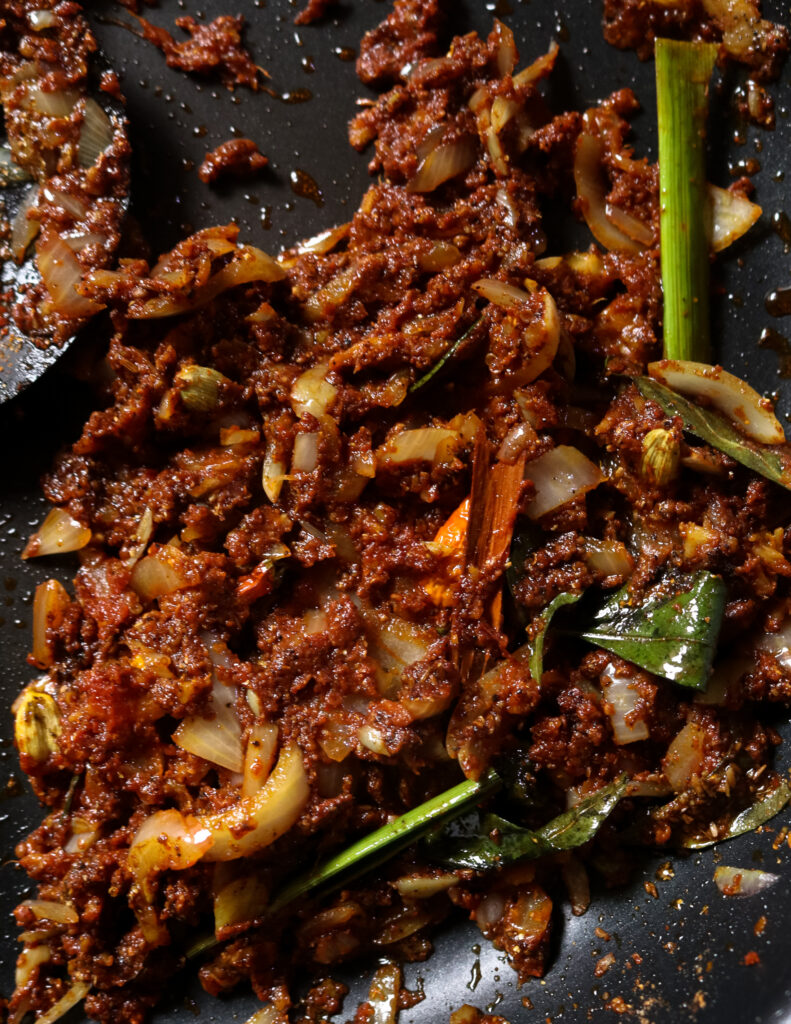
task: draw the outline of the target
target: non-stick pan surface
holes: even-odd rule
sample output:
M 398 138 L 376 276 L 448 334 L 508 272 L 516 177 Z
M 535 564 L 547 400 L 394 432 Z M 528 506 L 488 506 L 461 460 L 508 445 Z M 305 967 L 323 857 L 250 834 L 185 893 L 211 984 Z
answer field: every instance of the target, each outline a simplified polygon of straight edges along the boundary
M 93 3 L 90 15 L 108 60 L 119 72 L 127 98 L 134 152 L 133 211 L 155 250 L 174 244 L 185 231 L 236 218 L 246 239 L 272 252 L 351 216 L 368 182 L 365 157 L 354 153 L 346 142 L 346 124 L 366 90 L 357 81 L 351 59 L 364 30 L 385 16 L 388 7 L 373 0 L 344 0 L 330 19 L 297 30 L 292 23 L 297 7 L 285 0 L 164 0 L 147 15 L 164 26 L 185 12 L 209 19 L 221 13 L 244 13 L 248 23 L 246 40 L 273 93 L 229 92 L 214 81 L 201 81 L 167 68 L 161 54 L 135 34 L 133 20 L 118 3 Z M 401 1015 L 401 1024 L 438 1024 L 465 1001 L 512 1021 L 585 1021 L 626 1007 L 627 1019 L 653 1024 L 791 1021 L 791 851 L 786 843 L 775 844 L 788 812 L 762 832 L 692 856 L 638 854 L 633 882 L 616 890 L 595 892 L 591 909 L 580 919 L 560 909 L 552 965 L 545 979 L 517 987 L 513 972 L 473 926 L 457 919 L 440 930 L 432 959 L 406 968 L 407 986 L 424 991 L 426 999 Z M 45 511 L 37 483 L 59 447 L 72 440 L 94 398 L 100 338 L 83 338 L 50 374 L 0 413 L 3 502 L 0 517 L 0 641 L 2 724 L 0 828 L 0 993 L 10 994 L 17 948 L 10 911 L 31 888 L 13 864 L 13 846 L 39 819 L 40 811 L 16 765 L 7 708 L 28 677 L 31 595 L 37 581 L 71 574 L 63 560 L 18 561 L 25 538 Z M 718 274 L 714 341 L 720 362 L 778 397 L 783 422 L 791 408 L 791 350 L 775 337 L 776 352 L 758 344 L 764 329 L 791 332 L 791 322 L 771 319 L 763 304 L 767 291 L 789 284 L 789 252 L 772 221 L 787 205 L 785 176 L 791 139 L 789 74 L 775 89 L 778 117 L 774 133 L 745 126 L 730 118 L 727 99 L 739 77 L 728 80 L 712 130 L 712 179 L 724 186 L 752 160 L 761 166 L 754 179 L 764 216 L 745 242 L 727 255 Z M 488 31 L 495 13 L 512 25 L 524 63 L 543 51 L 554 37 L 563 51 L 550 86 L 555 109 L 583 108 L 619 87 L 633 86 L 645 110 L 635 121 L 638 152 L 655 153 L 653 66 L 607 46 L 601 37 L 599 0 L 569 0 L 560 11 L 547 1 L 453 2 L 453 31 Z M 199 182 L 195 168 L 207 150 L 236 134 L 252 137 L 271 161 L 261 178 L 212 190 Z M 223 1001 L 209 999 L 193 979 L 174 979 L 171 1000 L 156 1011 L 155 1022 L 242 1021 L 257 1007 L 248 991 Z M 711 880 L 717 863 L 777 871 L 782 880 L 765 894 L 743 900 L 723 898 Z M 348 1020 L 366 989 L 378 953 L 332 973 L 353 988 L 339 1020 Z M 778 756 L 781 764 L 791 764 L 791 737 L 778 713 L 778 726 L 788 737 Z M 788 17 L 787 5 L 774 0 L 763 5 L 768 18 Z M 611 951 L 616 960 L 602 977 L 593 974 L 598 960 Z M 563 238 L 551 234 L 549 252 L 562 251 Z

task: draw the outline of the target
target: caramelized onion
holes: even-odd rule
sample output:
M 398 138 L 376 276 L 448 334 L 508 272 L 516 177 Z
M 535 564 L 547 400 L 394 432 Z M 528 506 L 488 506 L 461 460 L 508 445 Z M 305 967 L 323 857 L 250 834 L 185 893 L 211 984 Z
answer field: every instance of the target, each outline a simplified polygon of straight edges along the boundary
M 414 429 L 401 431 L 377 450 L 377 462 L 382 465 L 398 465 L 414 461 L 423 461 L 436 462 L 440 460 L 445 450 L 455 443 L 459 435 L 455 431 L 444 428 L 431 427 Z
M 687 723 L 672 741 L 663 760 L 664 773 L 675 793 L 680 793 L 689 787 L 693 776 L 698 775 L 703 762 L 705 734 L 702 728 L 694 723 Z
M 65 317 L 81 318 L 90 316 L 102 309 L 101 305 L 79 294 L 76 289 L 82 278 L 82 270 L 70 247 L 56 235 L 50 233 L 38 245 L 37 264 L 42 278 L 56 311 Z
M 309 414 L 317 418 L 325 414 L 335 398 L 338 389 L 325 378 L 329 371 L 326 363 L 319 363 L 299 376 L 291 387 L 290 398 L 292 406 L 297 416 L 301 418 Z
M 649 728 L 643 718 L 637 717 L 640 706 L 640 695 L 631 676 L 617 671 L 611 663 L 606 666 L 600 677 L 606 703 L 605 710 L 610 720 L 616 745 L 623 745 L 649 738 Z
M 263 461 L 262 474 L 262 484 L 264 492 L 269 500 L 274 504 L 278 501 L 282 488 L 283 483 L 287 478 L 284 465 L 281 461 L 274 459 L 271 446 L 267 450 Z
M 602 177 L 601 163 L 604 151 L 602 141 L 591 135 L 583 133 L 578 137 L 574 158 L 574 175 L 581 212 L 593 235 L 600 243 L 610 250 L 634 252 L 641 251 L 642 246 L 617 227 L 608 217 L 606 211 L 606 190 Z
M 130 580 L 130 584 L 137 594 L 145 600 L 151 600 L 172 593 L 189 585 L 185 571 L 183 554 L 176 548 L 171 545 L 164 545 L 135 564 Z
M 431 192 L 445 182 L 470 169 L 476 159 L 478 147 L 477 141 L 468 135 L 448 143 L 443 143 L 432 149 L 419 165 L 416 173 L 406 186 L 408 192 L 417 193 Z
M 65 611 L 70 603 L 70 598 L 64 587 L 56 579 L 50 579 L 38 585 L 36 589 L 33 604 L 33 627 L 32 654 L 36 666 L 43 669 L 50 667 L 54 661 L 53 645 L 47 636 L 50 630 L 57 633 L 63 621 Z
M 22 263 L 29 247 L 36 237 L 40 229 L 40 222 L 37 218 L 29 216 L 38 199 L 38 190 L 37 186 L 31 186 L 19 206 L 11 221 L 10 242 L 12 252 L 17 263 Z
M 377 968 L 371 983 L 368 996 L 368 1002 L 371 1012 L 368 1018 L 369 1024 L 396 1024 L 399 1010 L 399 997 L 401 985 L 401 970 L 396 964 L 388 963 Z
M 642 246 L 649 246 L 653 244 L 654 238 L 654 233 L 651 226 L 640 220 L 621 207 L 607 201 L 605 205 L 605 215 L 617 229 Z
M 32 899 L 23 901 L 20 906 L 30 910 L 37 920 L 51 921 L 60 924 L 78 924 L 79 916 L 76 910 L 72 907 L 56 901 L 48 900 Z
M 295 437 L 291 468 L 293 472 L 303 472 L 307 473 L 315 471 L 318 461 L 318 447 L 319 435 L 316 431 L 309 433 L 300 433 Z
M 22 554 L 24 559 L 76 551 L 82 549 L 90 542 L 92 535 L 91 530 L 84 526 L 75 519 L 63 508 L 55 507 L 48 514 L 39 528 L 30 538 Z
M 475 282 L 472 287 L 483 297 L 501 307 L 509 310 L 524 309 L 530 298 L 529 294 L 522 289 L 496 279 L 482 278 Z
M 703 397 L 727 417 L 749 437 L 760 443 L 771 445 L 784 443 L 785 435 L 783 429 L 773 411 L 772 403 L 760 395 L 747 383 L 718 366 L 684 360 L 663 360 L 648 364 L 648 374 L 676 391 L 694 398 Z
M 763 209 L 740 194 L 708 184 L 708 198 L 710 209 L 710 220 L 709 237 L 712 248 L 716 253 L 726 248 L 745 234 L 759 218 Z
M 261 722 L 254 725 L 251 730 L 247 742 L 244 759 L 242 790 L 242 796 L 247 797 L 259 792 L 267 780 L 275 762 L 278 738 L 278 726 L 273 723 Z
M 23 988 L 33 980 L 37 968 L 51 959 L 52 953 L 48 945 L 42 944 L 31 947 L 24 948 L 17 960 L 15 975 L 15 985 L 18 990 Z
M 520 89 L 532 84 L 549 74 L 554 66 L 559 52 L 559 46 L 553 39 L 547 52 L 537 58 L 527 67 L 513 77 L 513 84 L 515 88 Z
M 215 678 L 206 712 L 200 715 L 191 715 L 183 720 L 173 734 L 173 742 L 182 749 L 205 760 L 237 773 L 242 772 L 243 762 L 240 722 L 235 707 L 236 691 Z
M 36 1018 L 35 1024 L 53 1024 L 64 1016 L 84 998 L 90 990 L 90 985 L 86 982 L 77 982 L 68 989 L 65 994 L 50 1007 L 47 1011 Z
M 597 487 L 604 479 L 599 467 L 574 447 L 560 445 L 527 464 L 526 475 L 533 483 L 536 493 L 525 509 L 531 519 L 536 519 Z
M 56 118 L 69 118 L 79 98 L 79 94 L 71 90 L 62 90 L 46 91 L 35 85 L 30 91 L 28 100 L 37 113 Z
M 451 873 L 443 872 L 431 875 L 416 873 L 400 877 L 393 884 L 402 897 L 413 899 L 427 899 L 456 885 L 459 881 L 458 876 Z
M 755 895 L 771 887 L 780 880 L 780 876 L 775 873 L 766 872 L 758 869 L 749 869 L 720 865 L 714 870 L 714 881 L 720 891 L 725 895 L 731 897 L 747 897 Z

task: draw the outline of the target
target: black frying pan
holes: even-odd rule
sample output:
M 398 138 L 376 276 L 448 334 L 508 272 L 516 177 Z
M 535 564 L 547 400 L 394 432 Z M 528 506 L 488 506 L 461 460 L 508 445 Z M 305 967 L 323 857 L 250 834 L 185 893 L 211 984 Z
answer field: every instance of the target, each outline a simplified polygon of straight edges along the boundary
M 248 20 L 247 40 L 257 62 L 269 72 L 271 93 L 229 92 L 216 83 L 189 78 L 166 67 L 161 54 L 118 23 L 134 24 L 117 4 L 95 3 L 94 27 L 126 91 L 135 159 L 133 211 L 156 249 L 173 244 L 186 231 L 235 217 L 247 239 L 271 251 L 349 218 L 367 184 L 366 160 L 347 147 L 346 125 L 363 90 L 347 57 L 365 29 L 386 15 L 387 5 L 369 0 L 342 3 L 335 18 L 296 31 L 292 19 L 299 6 L 284 0 L 205 0 L 200 5 L 164 0 L 148 14 L 156 23 L 170 25 L 178 14 L 244 13 Z M 588 1021 L 617 996 L 633 1011 L 626 1019 L 653 1024 L 791 1021 L 791 937 L 791 851 L 785 843 L 772 849 L 779 827 L 791 821 L 788 811 L 762 834 L 746 836 L 717 848 L 688 856 L 638 854 L 633 882 L 611 892 L 596 892 L 588 914 L 574 919 L 560 898 L 553 962 L 546 979 L 517 988 L 513 972 L 473 926 L 457 918 L 440 930 L 431 961 L 406 967 L 407 985 L 425 991 L 425 1000 L 401 1015 L 401 1024 L 438 1024 L 465 1001 L 500 1014 L 511 1021 Z M 83 379 L 95 350 L 82 340 L 46 378 L 1 412 L 4 498 L 0 539 L 2 702 L 6 707 L 31 674 L 24 661 L 30 642 L 30 594 L 36 582 L 51 575 L 70 576 L 64 560 L 21 564 L 17 559 L 26 535 L 44 514 L 37 481 L 58 447 L 73 437 L 95 397 Z M 772 216 L 787 203 L 783 175 L 791 138 L 789 77 L 775 89 L 778 129 L 771 133 L 729 122 L 727 101 L 720 102 L 712 139 L 712 179 L 724 186 L 747 158 L 761 163 L 755 179 L 764 214 L 757 228 L 720 265 L 713 336 L 719 360 L 763 390 L 778 393 L 781 421 L 791 409 L 791 389 L 780 376 L 778 354 L 758 344 L 764 327 L 791 332 L 765 312 L 764 295 L 787 282 L 790 262 L 783 240 L 772 230 Z M 523 62 L 532 59 L 557 37 L 563 54 L 551 83 L 552 100 L 557 109 L 586 106 L 616 88 L 632 84 L 646 109 L 636 120 L 637 149 L 655 155 L 653 66 L 607 46 L 601 39 L 599 2 L 568 2 L 560 13 L 546 0 L 489 3 L 467 0 L 452 4 L 454 31 L 489 30 L 495 7 L 514 29 Z M 0 992 L 9 993 L 17 947 L 7 914 L 29 888 L 10 862 L 15 841 L 39 819 L 39 810 L 23 783 L 15 782 L 0 807 L 2 843 Z M 212 190 L 198 182 L 195 166 L 209 149 L 236 133 L 252 137 L 270 158 L 270 169 L 256 180 Z M 239 992 L 229 1003 L 212 1000 L 189 978 L 174 983 L 172 1000 L 158 1010 L 154 1020 L 191 1024 L 198 1008 L 203 1020 L 243 1020 L 258 1007 L 250 992 Z M 765 894 L 742 900 L 726 900 L 711 880 L 716 862 L 779 871 L 783 880 Z M 349 1019 L 365 992 L 378 954 L 331 972 L 352 986 L 341 1020 Z M 3 719 L 3 776 L 18 779 L 7 714 Z M 614 952 L 615 963 L 601 979 L 593 974 L 598 958 Z M 763 3 L 767 16 L 777 19 L 789 12 L 775 0 Z M 790 748 L 780 750 L 780 763 L 791 764 L 791 735 L 777 716 Z M 550 253 L 561 249 L 561 239 L 550 237 Z M 306 189 L 307 173 L 318 187 Z

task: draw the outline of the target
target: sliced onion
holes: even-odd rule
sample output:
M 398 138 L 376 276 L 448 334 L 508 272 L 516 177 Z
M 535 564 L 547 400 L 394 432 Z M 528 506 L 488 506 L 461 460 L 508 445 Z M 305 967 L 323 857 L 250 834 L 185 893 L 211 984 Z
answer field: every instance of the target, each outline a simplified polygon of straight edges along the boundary
M 598 540 L 593 538 L 585 538 L 585 562 L 591 570 L 598 575 L 605 578 L 613 576 L 624 578 L 631 576 L 634 565 L 634 559 L 624 544 L 619 541 Z
M 273 283 L 283 279 L 285 272 L 270 256 L 253 246 L 238 246 L 230 262 L 215 274 L 189 298 L 179 298 L 166 295 L 157 296 L 139 305 L 130 305 L 128 312 L 131 319 L 154 319 L 176 315 L 203 307 L 230 288 L 256 282 Z
M 252 1016 L 244 1024 L 282 1024 L 283 1020 L 282 1016 L 272 1005 L 266 1006 L 252 1014 Z
M 192 866 L 206 853 L 213 841 L 210 830 L 202 826 L 195 818 L 182 815 L 176 808 L 156 812 L 145 820 L 138 829 L 131 843 L 127 859 L 127 868 L 140 886 L 146 899 L 150 901 L 153 894 L 151 879 L 162 870 L 181 870 Z
M 549 926 L 552 910 L 552 902 L 540 886 L 536 886 L 527 892 L 520 893 L 515 904 L 508 909 L 505 916 L 503 932 L 505 941 L 511 940 L 521 943 L 531 940 L 537 942 L 543 937 Z
M 90 542 L 92 535 L 91 530 L 77 521 L 63 508 L 55 507 L 48 514 L 39 528 L 30 538 L 22 554 L 24 559 L 76 551 L 82 549 Z
M 513 77 L 513 84 L 515 88 L 520 89 L 532 84 L 550 73 L 557 59 L 559 47 L 556 41 L 552 40 L 547 53 L 540 56 L 527 67 Z
M 400 877 L 393 884 L 402 897 L 413 899 L 427 899 L 458 884 L 460 878 L 455 874 L 444 872 L 431 875 L 416 873 Z
M 505 897 L 502 893 L 493 892 L 484 898 L 478 906 L 474 915 L 476 922 L 481 930 L 485 933 L 496 926 L 502 918 L 505 911 Z
M 719 367 L 687 360 L 662 360 L 648 364 L 648 374 L 676 391 L 694 398 L 703 397 L 733 422 L 749 437 L 761 443 L 771 445 L 785 443 L 785 434 L 773 411 L 772 403 L 758 394 L 749 384 Z
M 305 314 L 309 321 L 313 322 L 327 316 L 331 316 L 334 311 L 343 304 L 353 291 L 357 282 L 358 267 L 353 264 L 341 271 L 325 285 L 315 292 L 308 296 L 305 302 Z
M 79 294 L 76 289 L 82 278 L 82 270 L 70 247 L 60 237 L 50 234 L 39 243 L 37 258 L 38 268 L 56 311 L 66 317 L 81 318 L 91 316 L 104 307 L 99 304 Z
M 322 728 L 318 741 L 324 754 L 333 762 L 338 763 L 342 762 L 356 748 L 356 730 L 342 720 L 332 717 Z
M 771 45 L 771 38 L 777 28 L 769 21 L 761 18 L 759 5 L 748 0 L 703 0 L 703 7 L 707 14 L 718 21 L 722 32 L 722 42 L 728 53 L 737 58 L 748 59 L 753 52 L 765 52 Z
M 41 944 L 23 949 L 17 960 L 15 975 L 15 985 L 17 989 L 21 989 L 31 982 L 38 967 L 51 959 L 52 952 L 48 945 Z
M 394 963 L 387 963 L 377 968 L 371 983 L 367 1001 L 371 1010 L 370 1015 L 366 1018 L 369 1024 L 396 1024 L 399 1010 L 399 998 L 401 986 L 401 968 Z
M 388 756 L 390 752 L 383 733 L 379 728 L 366 724 L 359 728 L 358 733 L 358 738 L 361 745 L 370 751 L 381 756 Z
M 698 774 L 703 763 L 705 736 L 703 729 L 695 723 L 688 723 L 673 739 L 663 760 L 664 773 L 675 793 L 680 793 L 688 788 L 693 777 Z
M 712 249 L 716 252 L 723 250 L 745 234 L 759 218 L 762 212 L 762 208 L 745 197 L 725 189 L 708 184 L 708 198 L 710 209 L 710 223 L 709 236 Z
M 48 631 L 58 631 L 63 621 L 65 612 L 70 603 L 69 595 L 63 586 L 56 579 L 50 579 L 37 586 L 33 603 L 33 628 L 32 653 L 36 666 L 43 669 L 50 667 L 54 661 L 54 653 L 52 644 L 48 638 Z
M 58 26 L 61 23 L 58 17 L 52 10 L 42 9 L 29 12 L 27 16 L 30 27 L 35 31 L 41 31 Z
M 184 555 L 176 548 L 171 545 L 164 545 L 151 554 L 147 555 L 135 564 L 130 580 L 131 587 L 141 597 L 146 600 L 153 600 L 189 586 L 184 564 Z
M 292 458 L 292 472 L 303 472 L 307 473 L 315 471 L 318 461 L 318 448 L 319 434 L 316 432 L 296 434 Z
M 56 901 L 48 900 L 32 899 L 23 901 L 20 906 L 30 910 L 37 920 L 51 921 L 60 924 L 78 924 L 79 916 L 76 910 L 72 907 Z
M 39 191 L 36 186 L 31 186 L 19 206 L 11 221 L 10 243 L 15 260 L 20 264 L 24 261 L 28 248 L 37 236 L 40 229 L 40 222 L 37 218 L 28 216 L 37 203 Z
M 642 246 L 652 246 L 654 239 L 654 233 L 652 227 L 634 216 L 622 208 L 614 204 L 607 202 L 605 206 L 605 214 L 612 224 L 620 231 Z
M 537 436 L 535 431 L 527 422 L 521 422 L 510 428 L 497 452 L 497 459 L 510 464 L 514 463 L 526 448 Z
M 263 461 L 262 474 L 262 484 L 264 492 L 269 500 L 274 504 L 278 501 L 282 488 L 283 483 L 287 478 L 284 465 L 281 461 L 274 459 L 271 446 L 267 450 Z
M 223 930 L 237 924 L 254 920 L 263 914 L 269 902 L 269 885 L 257 874 L 253 874 L 233 879 L 221 888 L 214 899 L 214 914 L 215 934 L 220 935 Z
M 791 618 L 787 618 L 778 632 L 764 632 L 758 640 L 756 645 L 758 649 L 774 655 L 779 665 L 787 672 L 791 672 Z
M 610 707 L 605 709 L 612 726 L 615 744 L 622 745 L 646 739 L 650 736 L 647 724 L 642 718 L 634 716 L 640 707 L 640 696 L 632 676 L 618 672 L 610 662 L 602 673 L 600 679 L 606 701 Z
M 525 305 L 530 299 L 530 295 L 522 289 L 496 279 L 484 278 L 475 282 L 472 287 L 483 297 L 503 308 L 511 310 L 518 309 L 524 311 Z
M 77 196 L 63 190 L 51 188 L 49 185 L 45 185 L 42 190 L 43 197 L 47 202 L 57 206 L 76 220 L 80 220 L 85 217 L 88 211 L 88 207 L 86 203 Z
M 638 252 L 642 249 L 641 245 L 618 228 L 608 217 L 606 211 L 606 191 L 602 176 L 601 164 L 604 150 L 603 145 L 599 139 L 591 135 L 583 133 L 578 138 L 575 150 L 574 163 L 574 175 L 581 212 L 592 233 L 597 240 L 608 249 L 618 251 Z
M 278 738 L 278 726 L 273 723 L 262 722 L 254 724 L 249 735 L 245 751 L 242 788 L 242 796 L 247 797 L 259 792 L 268 779 L 275 761 Z
M 351 227 L 351 221 L 326 230 L 314 236 L 297 244 L 294 251 L 300 255 L 311 253 L 323 255 L 333 250 L 339 242 L 348 237 Z
M 230 808 L 199 818 L 201 827 L 207 829 L 211 836 L 212 844 L 204 859 L 211 861 L 224 861 L 249 856 L 268 846 L 290 829 L 299 817 L 309 798 L 310 789 L 300 749 L 296 744 L 290 743 L 283 748 L 274 769 L 261 790 L 252 796 L 243 798 Z
M 402 941 L 417 932 L 428 924 L 432 919 L 431 913 L 423 907 L 414 905 L 406 908 L 401 908 L 381 925 L 373 941 L 378 945 L 388 945 Z
M 512 30 L 497 18 L 494 25 L 493 34 L 497 43 L 496 60 L 498 74 L 502 77 L 512 74 L 518 55 Z
M 62 236 L 64 242 L 75 252 L 80 252 L 89 246 L 95 245 L 104 248 L 107 244 L 108 240 L 106 236 L 97 232 L 86 231 Z
M 456 264 L 461 258 L 461 253 L 458 247 L 451 242 L 443 240 L 434 241 L 429 251 L 418 255 L 418 263 L 423 271 L 436 272 Z
M 235 708 L 236 688 L 229 688 L 215 678 L 206 714 L 189 716 L 183 720 L 173 734 L 173 742 L 182 749 L 198 757 L 237 773 L 242 772 L 243 762 L 240 722 Z
M 533 483 L 536 493 L 525 509 L 531 519 L 536 519 L 596 488 L 605 479 L 599 467 L 574 447 L 560 445 L 529 463 L 525 474 Z
M 123 560 L 125 566 L 131 568 L 143 555 L 152 537 L 154 524 L 152 508 L 146 507 L 141 515 L 132 538 L 132 543 L 129 548 L 126 556 Z
M 478 142 L 468 135 L 448 143 L 441 144 L 432 149 L 419 166 L 416 173 L 406 186 L 408 193 L 429 193 L 447 181 L 467 171 L 474 164 L 478 150 Z
M 36 1018 L 35 1024 L 53 1024 L 64 1016 L 88 994 L 91 986 L 85 982 L 77 982 L 67 990 L 65 994 L 50 1007 L 47 1011 Z
M 731 897 L 746 897 L 755 895 L 769 888 L 780 880 L 780 875 L 755 869 L 749 869 L 720 865 L 715 869 L 714 880 L 720 891 L 725 895 Z
M 337 388 L 325 379 L 328 372 L 328 367 L 326 363 L 316 365 L 301 375 L 292 385 L 290 396 L 292 407 L 297 416 L 301 418 L 309 414 L 317 418 L 325 414 L 337 395 Z
M 444 428 L 431 427 L 433 428 L 420 428 L 401 431 L 377 450 L 377 460 L 380 465 L 398 465 L 414 461 L 423 461 L 436 462 L 441 456 L 442 450 L 458 439 L 458 432 Z
M 29 102 L 38 113 L 55 118 L 69 118 L 79 98 L 77 91 L 67 90 L 46 91 L 35 85 L 30 91 L 29 96 Z

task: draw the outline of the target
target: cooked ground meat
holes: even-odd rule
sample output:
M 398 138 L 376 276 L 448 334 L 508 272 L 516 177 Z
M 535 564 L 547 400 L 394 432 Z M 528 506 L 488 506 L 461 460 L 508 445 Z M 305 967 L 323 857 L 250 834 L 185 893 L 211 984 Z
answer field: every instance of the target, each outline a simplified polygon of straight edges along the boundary
M 192 16 L 183 16 L 176 19 L 176 26 L 188 33 L 189 38 L 178 42 L 167 29 L 155 25 L 144 18 L 138 17 L 145 38 L 159 48 L 164 54 L 168 65 L 187 72 L 206 76 L 217 75 L 222 83 L 230 90 L 240 84 L 256 91 L 259 86 L 259 70 L 242 42 L 244 19 L 240 16 L 222 15 L 207 24 L 198 23 Z
M 295 24 L 300 25 L 311 24 L 323 18 L 329 9 L 336 5 L 337 0 L 308 0 L 307 4 L 297 15 L 294 20 Z
M 257 145 L 251 140 L 244 138 L 234 138 L 221 144 L 207 154 L 198 171 L 200 179 L 207 184 L 213 184 L 224 176 L 245 177 L 254 175 L 267 166 L 268 158 L 259 152 Z
M 152 264 L 140 259 L 87 275 L 85 296 L 111 309 L 110 396 L 44 480 L 53 518 L 28 543 L 26 558 L 59 548 L 80 551 L 80 568 L 70 590 L 51 580 L 38 591 L 33 663 L 47 674 L 20 695 L 16 711 L 21 763 L 51 814 L 16 852 L 45 902 L 21 905 L 16 915 L 28 941 L 11 1012 L 44 1011 L 75 984 L 89 1014 L 104 1022 L 136 1023 L 169 987 L 187 936 L 208 928 L 212 948 L 199 976 L 211 994 L 248 981 L 259 999 L 288 1008 L 296 981 L 375 945 L 404 960 L 428 956 L 428 934 L 456 905 L 470 914 L 523 978 L 542 975 L 551 954 L 555 879 L 625 871 L 622 831 L 653 845 L 703 841 L 779 783 L 770 761 L 776 739 L 759 702 L 789 702 L 791 537 L 786 490 L 689 436 L 680 419 L 642 391 L 647 365 L 662 353 L 657 171 L 628 146 L 634 94 L 622 89 L 589 110 L 552 115 L 539 88 L 558 56 L 555 47 L 519 75 L 515 42 L 506 26 L 455 40 L 445 56 L 420 58 L 435 46 L 439 7 L 398 0 L 393 13 L 366 42 L 360 68 L 366 80 L 397 80 L 405 60 L 415 67 L 351 125 L 355 146 L 373 145 L 374 181 L 348 225 L 274 258 L 240 241 L 235 225 L 200 230 Z M 500 863 L 508 833 L 585 820 L 582 811 L 607 797 L 610 816 L 580 847 L 489 871 L 420 843 L 321 902 L 287 896 L 296 873 L 457 784 L 478 801 L 495 768 L 504 787 L 492 806 L 515 819 L 483 820 L 474 841 Z M 602 205 L 628 214 L 644 241 L 609 251 L 556 252 L 541 223 L 548 199 L 584 216 L 572 173 L 582 134 L 595 141 Z M 613 642 L 607 611 L 630 640 L 646 619 L 674 655 L 654 665 Z M 683 613 L 701 648 L 720 651 L 711 676 L 696 680 L 685 642 L 660 623 Z M 308 998 L 330 1010 L 344 994 L 329 983 Z

